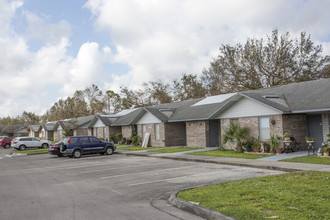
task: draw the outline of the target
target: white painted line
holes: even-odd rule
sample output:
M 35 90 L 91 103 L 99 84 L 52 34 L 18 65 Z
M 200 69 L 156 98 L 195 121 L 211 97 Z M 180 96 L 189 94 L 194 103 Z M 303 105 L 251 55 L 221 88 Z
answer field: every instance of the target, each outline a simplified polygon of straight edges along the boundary
M 124 195 L 118 191 L 112 189 L 111 191 L 119 195 Z
M 113 167 L 104 169 L 94 170 L 85 171 L 79 172 L 82 174 L 87 173 L 102 172 L 100 171 L 116 170 L 125 168 L 140 167 L 147 166 L 151 166 L 151 164 L 145 164 L 141 165 L 137 165 L 127 166 Z M 158 165 L 171 164 L 174 162 L 168 162 L 164 163 L 152 163 L 152 165 Z
M 127 185 L 130 186 L 132 186 L 141 185 L 153 183 L 162 182 L 174 180 L 179 179 L 191 177 L 195 177 L 199 176 L 213 174 L 218 173 L 222 173 L 225 171 L 219 171 L 215 172 L 212 172 L 199 174 L 189 175 L 178 177 L 164 179 L 152 181 L 144 182 L 136 183 Z
M 0 159 L 3 159 L 1 156 Z
M 116 177 L 120 177 L 134 175 L 140 174 L 153 173 L 165 171 L 176 170 L 189 168 L 196 167 L 196 165 L 194 166 L 188 166 L 184 167 L 172 168 L 165 169 L 155 170 L 142 172 L 134 173 L 125 174 L 117 175 L 102 177 L 99 178 L 101 179 L 107 179 Z
M 7 157 L 13 157 L 13 155 L 4 155 Z

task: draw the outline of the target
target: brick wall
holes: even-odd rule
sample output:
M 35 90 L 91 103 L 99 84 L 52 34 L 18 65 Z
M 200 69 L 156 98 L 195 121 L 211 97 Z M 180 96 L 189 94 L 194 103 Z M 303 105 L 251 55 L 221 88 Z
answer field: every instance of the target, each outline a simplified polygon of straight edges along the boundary
M 183 122 L 181 123 L 165 123 L 165 146 L 182 146 L 186 145 L 184 135 L 185 137 L 185 128 L 186 124 Z
M 164 124 L 159 124 L 159 138 L 160 136 L 159 140 L 156 140 L 155 137 L 155 124 L 146 124 L 146 133 L 150 133 L 149 143 L 148 146 L 154 146 L 165 147 L 165 128 Z M 142 125 L 138 125 L 138 134 L 141 138 L 142 136 Z
M 128 138 L 130 138 L 132 136 L 133 132 L 132 125 L 126 125 L 128 126 L 123 126 L 122 125 L 121 130 L 123 137 Z
M 308 126 L 307 119 L 306 115 L 302 114 L 297 114 L 295 115 L 283 115 L 283 134 L 287 132 L 292 134 L 291 135 L 296 139 L 296 141 L 306 145 L 307 147 L 307 145 L 305 142 L 305 138 L 308 134 Z
M 248 117 L 246 118 L 239 118 L 237 119 L 237 123 L 242 127 L 249 127 L 250 129 L 250 136 L 252 136 L 256 138 L 259 136 L 259 118 L 257 117 Z M 230 120 L 232 119 L 221 119 L 220 122 L 220 127 L 221 135 L 224 135 L 227 130 L 229 129 L 230 125 Z M 221 145 L 226 149 L 230 149 L 235 150 L 236 148 L 236 142 L 227 142 L 224 146 L 221 142 Z M 221 137 L 221 141 L 222 143 L 222 139 Z
M 209 145 L 209 122 L 207 121 L 194 121 L 192 122 L 186 122 L 186 136 L 187 146 L 190 147 L 208 147 Z

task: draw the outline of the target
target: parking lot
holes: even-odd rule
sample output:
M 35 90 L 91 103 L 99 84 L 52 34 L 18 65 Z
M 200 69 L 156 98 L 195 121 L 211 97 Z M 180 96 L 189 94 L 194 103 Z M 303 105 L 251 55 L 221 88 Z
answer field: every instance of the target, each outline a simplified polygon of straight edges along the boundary
M 7 219 L 144 219 L 200 219 L 173 207 L 166 203 L 166 198 L 175 190 L 209 184 L 282 173 L 278 171 L 205 163 L 187 162 L 174 160 L 122 155 L 101 156 L 97 155 L 85 156 L 79 159 L 66 158 L 60 158 L 46 154 L 29 156 L 9 157 L 1 148 L 0 155 L 0 200 L 0 219 Z

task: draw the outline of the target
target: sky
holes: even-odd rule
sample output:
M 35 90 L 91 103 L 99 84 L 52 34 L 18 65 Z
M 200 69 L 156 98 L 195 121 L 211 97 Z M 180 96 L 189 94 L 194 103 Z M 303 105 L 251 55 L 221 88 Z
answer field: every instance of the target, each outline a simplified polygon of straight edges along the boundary
M 219 47 L 223 44 L 231 44 L 244 43 L 247 38 L 266 38 L 276 27 L 280 33 L 290 32 L 292 37 L 298 37 L 303 30 L 310 35 L 315 45 L 322 44 L 324 55 L 330 55 L 330 18 L 329 13 L 330 1 L 325 0 L 206 0 L 57 0 L 0 0 L 0 117 L 16 117 L 26 111 L 42 115 L 58 100 L 72 95 L 77 90 L 82 90 L 93 84 L 98 85 L 103 91 L 112 90 L 119 92 L 120 86 L 126 86 L 131 89 L 137 89 L 144 82 L 161 80 L 167 82 L 180 78 L 183 73 L 201 75 L 204 68 L 208 68 L 210 63 L 219 53 Z

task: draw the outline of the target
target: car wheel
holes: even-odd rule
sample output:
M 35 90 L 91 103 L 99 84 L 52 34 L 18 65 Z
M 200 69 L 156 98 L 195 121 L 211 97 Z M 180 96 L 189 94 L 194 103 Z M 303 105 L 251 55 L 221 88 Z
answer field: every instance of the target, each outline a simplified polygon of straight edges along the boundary
M 113 154 L 114 151 L 112 147 L 107 147 L 105 151 L 106 156 L 107 155 L 109 155 Z
M 48 148 L 48 144 L 47 143 L 43 143 L 45 144 L 42 144 L 41 148 L 46 149 L 44 148 Z
M 5 144 L 4 148 L 8 149 L 9 147 L 10 149 L 10 145 L 9 144 Z
M 74 150 L 72 154 L 73 157 L 76 158 L 80 158 L 82 154 L 83 153 L 79 150 Z
M 26 147 L 25 145 L 20 145 L 19 148 L 20 151 L 24 151 Z

